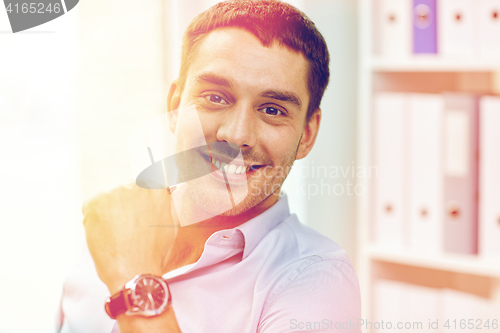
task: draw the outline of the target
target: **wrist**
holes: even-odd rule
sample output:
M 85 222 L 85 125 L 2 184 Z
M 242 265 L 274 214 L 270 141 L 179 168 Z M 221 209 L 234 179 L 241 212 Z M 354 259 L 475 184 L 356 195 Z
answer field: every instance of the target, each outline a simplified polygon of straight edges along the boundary
M 173 309 L 170 305 L 163 313 L 155 317 L 151 318 L 146 318 L 138 316 L 119 316 L 117 319 L 120 333 L 143 333 L 160 332 L 179 333 L 181 332 L 178 326 Z
M 135 275 L 118 275 L 114 276 L 112 280 L 109 280 L 106 284 L 111 295 L 121 291 L 123 289 L 124 289 L 126 284 L 134 278 L 137 274 L 133 274 Z
M 106 313 L 113 319 L 122 314 L 130 315 L 137 315 L 147 317 L 153 317 L 158 315 L 165 311 L 168 307 L 170 302 L 170 294 L 168 286 L 165 280 L 160 276 L 149 274 L 141 274 L 134 277 L 129 281 L 125 283 L 123 287 L 116 287 L 120 284 L 107 285 L 112 293 L 111 297 L 106 301 L 105 305 Z M 119 290 L 113 293 L 117 289 Z
M 120 291 L 124 288 L 126 284 L 139 275 L 146 275 L 148 274 L 160 277 L 163 275 L 160 270 L 144 270 L 140 272 L 133 272 L 131 271 L 127 272 L 123 272 L 115 274 L 109 279 L 105 282 L 111 295 L 112 295 Z

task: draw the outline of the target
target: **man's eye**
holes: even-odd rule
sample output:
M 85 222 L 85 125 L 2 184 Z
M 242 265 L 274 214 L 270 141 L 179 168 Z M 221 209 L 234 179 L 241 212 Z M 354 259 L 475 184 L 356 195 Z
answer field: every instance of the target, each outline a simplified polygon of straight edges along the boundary
M 223 99 L 223 98 L 218 95 L 212 94 L 207 95 L 203 96 L 208 100 L 213 103 L 222 104 L 228 104 L 228 102 Z
M 282 114 L 283 112 L 276 108 L 272 107 L 266 107 L 261 109 L 260 110 L 260 111 L 265 113 L 269 115 L 273 115 L 274 116 Z

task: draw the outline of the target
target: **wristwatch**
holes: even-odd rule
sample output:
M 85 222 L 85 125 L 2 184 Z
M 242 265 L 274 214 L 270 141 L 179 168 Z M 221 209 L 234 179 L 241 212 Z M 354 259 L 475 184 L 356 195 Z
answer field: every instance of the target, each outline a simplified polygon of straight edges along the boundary
M 113 295 L 106 300 L 105 307 L 106 312 L 112 319 L 116 319 L 117 316 L 124 313 L 127 315 L 138 315 L 148 317 L 156 316 L 164 312 L 167 307 L 170 303 L 171 298 L 168 286 L 166 282 L 163 278 L 149 274 L 142 274 L 134 277 L 133 279 L 126 283 L 122 290 Z

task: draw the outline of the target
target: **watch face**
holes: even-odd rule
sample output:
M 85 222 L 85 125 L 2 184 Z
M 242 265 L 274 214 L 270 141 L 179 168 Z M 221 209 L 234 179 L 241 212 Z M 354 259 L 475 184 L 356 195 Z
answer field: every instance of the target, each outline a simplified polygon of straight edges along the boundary
M 152 275 L 142 275 L 138 277 L 132 290 L 131 296 L 133 301 L 134 307 L 133 311 L 144 316 L 153 316 L 163 312 L 168 302 L 169 296 L 167 285 L 163 279 Z

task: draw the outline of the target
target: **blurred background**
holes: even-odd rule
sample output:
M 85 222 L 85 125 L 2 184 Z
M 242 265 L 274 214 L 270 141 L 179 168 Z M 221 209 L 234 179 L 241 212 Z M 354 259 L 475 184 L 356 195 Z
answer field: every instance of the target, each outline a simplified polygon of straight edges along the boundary
M 500 322 L 500 68 L 500 0 L 289 0 L 313 20 L 327 41 L 331 57 L 331 80 L 322 102 L 323 118 L 317 143 L 308 158 L 296 162 L 285 186 L 291 206 L 302 222 L 335 240 L 347 251 L 359 278 L 363 300 L 363 319 L 372 321 L 362 331 L 385 331 L 379 321 L 392 322 L 394 331 L 454 332 L 467 330 L 498 331 L 492 321 Z M 12 34 L 6 12 L 0 9 L 0 283 L 4 286 L 0 303 L 0 333 L 29 332 L 53 332 L 63 281 L 75 264 L 85 243 L 81 211 L 82 202 L 100 191 L 132 178 L 127 137 L 138 124 L 164 112 L 167 89 L 179 70 L 181 37 L 192 18 L 218 1 L 198 0 L 108 0 L 99 2 L 83 1 L 62 17 L 26 31 Z

